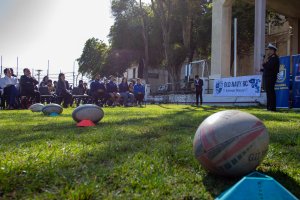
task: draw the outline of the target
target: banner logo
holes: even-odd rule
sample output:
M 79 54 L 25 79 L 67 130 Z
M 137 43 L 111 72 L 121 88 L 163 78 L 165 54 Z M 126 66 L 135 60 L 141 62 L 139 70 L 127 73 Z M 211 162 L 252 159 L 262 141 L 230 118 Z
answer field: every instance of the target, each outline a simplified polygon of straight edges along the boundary
M 256 93 L 260 93 L 261 80 L 259 79 L 251 79 L 250 78 L 249 83 L 251 83 L 251 87 L 254 88 Z
M 285 65 L 280 65 L 279 73 L 277 75 L 277 83 L 281 83 L 285 82 L 287 76 L 286 69 Z
M 223 81 L 219 80 L 218 80 L 216 84 L 216 93 L 219 94 L 222 92 L 223 86 Z

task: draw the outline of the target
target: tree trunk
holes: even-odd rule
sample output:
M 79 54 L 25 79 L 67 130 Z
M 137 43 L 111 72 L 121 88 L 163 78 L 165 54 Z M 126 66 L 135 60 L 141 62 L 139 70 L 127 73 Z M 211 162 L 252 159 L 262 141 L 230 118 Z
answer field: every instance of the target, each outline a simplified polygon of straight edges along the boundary
M 172 25 L 170 19 L 170 15 L 173 9 L 173 7 L 172 0 L 169 0 L 165 1 L 166 7 L 165 9 L 164 6 L 164 1 L 162 0 L 157 0 L 157 7 L 155 8 L 154 0 L 151 0 L 152 4 L 152 9 L 157 16 L 159 17 L 161 25 L 163 38 L 163 44 L 165 57 L 166 63 L 166 68 L 169 69 L 172 78 L 171 79 L 173 84 L 175 82 L 174 78 L 172 71 L 174 70 L 172 67 L 170 60 L 171 45 L 170 42 L 170 36 L 172 28 Z
M 141 16 L 142 32 L 143 39 L 144 45 L 144 57 L 145 55 L 144 64 L 144 78 L 147 84 L 148 82 L 149 84 L 148 77 L 148 73 L 149 57 L 149 48 L 148 33 L 148 29 L 146 25 L 146 21 L 145 16 L 143 13 L 142 5 L 141 0 L 140 1 L 140 8 Z

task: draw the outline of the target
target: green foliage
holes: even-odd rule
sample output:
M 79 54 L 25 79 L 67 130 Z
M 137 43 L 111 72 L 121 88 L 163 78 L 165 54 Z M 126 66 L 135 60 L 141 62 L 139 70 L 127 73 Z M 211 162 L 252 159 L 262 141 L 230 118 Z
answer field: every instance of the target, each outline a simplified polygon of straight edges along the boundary
M 194 158 L 192 147 L 193 138 L 197 128 L 204 119 L 213 113 L 230 108 L 226 108 L 205 106 L 201 108 L 197 108 L 189 106 L 165 105 L 147 105 L 147 107 L 139 108 L 104 108 L 105 116 L 101 122 L 95 127 L 83 128 L 77 128 L 71 117 L 72 108 L 64 110 L 63 114 L 57 117 L 48 117 L 38 113 L 33 113 L 27 110 L 0 111 L 1 120 L 0 127 L 0 199 L 208 199 L 213 199 L 239 180 L 215 176 L 205 171 Z M 300 133 L 299 114 L 292 111 L 273 113 L 265 111 L 260 108 L 233 108 L 248 112 L 260 118 L 266 126 L 270 135 L 269 152 L 257 170 L 273 177 L 299 198 L 300 196 Z
M 126 70 L 132 63 L 133 61 L 137 61 L 140 57 L 140 54 L 142 54 L 138 51 L 123 49 L 119 50 L 111 49 L 108 54 L 107 60 L 101 72 L 103 75 L 107 76 L 112 75 L 119 76 L 123 74 Z
M 238 38 L 237 36 L 238 44 L 238 53 L 243 53 L 248 52 L 249 54 L 249 48 L 250 50 L 254 43 L 254 37 L 255 17 L 255 6 L 252 4 L 247 3 L 243 1 L 237 0 L 235 0 L 233 3 L 232 13 L 233 17 L 238 19 Z M 232 36 L 232 40 L 233 42 L 233 38 Z
M 132 63 L 138 63 L 141 58 L 144 58 L 144 44 L 142 35 L 141 12 L 139 7 L 136 1 L 126 1 L 116 0 L 112 2 L 112 12 L 115 17 L 115 23 L 111 28 L 109 36 L 112 50 L 112 52 L 131 52 L 131 58 L 125 67 L 129 67 Z M 161 63 L 163 51 L 160 25 L 158 20 L 154 16 L 148 4 L 143 6 L 143 11 L 146 24 L 149 43 L 149 60 L 150 64 L 154 66 Z M 121 67 L 115 67 L 115 72 L 121 73 L 124 69 Z M 109 59 L 110 64 L 115 61 Z M 113 55 L 110 56 L 112 59 Z
M 104 42 L 94 38 L 91 38 L 86 41 L 81 57 L 77 59 L 79 65 L 79 69 L 78 71 L 84 75 L 92 76 L 101 71 L 106 61 L 106 60 L 108 49 L 107 45 Z

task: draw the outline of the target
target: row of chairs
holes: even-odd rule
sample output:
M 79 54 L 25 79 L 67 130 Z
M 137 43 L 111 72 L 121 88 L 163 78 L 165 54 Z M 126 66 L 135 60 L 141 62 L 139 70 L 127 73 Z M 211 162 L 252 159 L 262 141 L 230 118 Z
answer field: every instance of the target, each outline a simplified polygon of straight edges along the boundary
M 86 95 L 80 93 L 79 89 L 75 87 L 72 91 L 72 97 L 73 97 L 71 105 L 75 104 L 77 107 L 81 104 L 95 104 L 102 107 L 102 106 L 106 105 L 110 106 L 113 102 L 109 99 L 105 99 L 105 98 L 95 100 L 92 96 Z M 40 87 L 39 90 L 41 97 L 41 103 L 48 103 L 46 104 L 52 103 L 61 104 L 63 100 L 63 97 L 58 96 L 55 94 L 50 94 L 47 87 Z M 17 107 L 21 109 L 26 109 L 31 105 L 35 103 L 36 103 L 34 99 L 34 98 L 27 96 L 20 96 L 17 101 Z M 5 109 L 7 105 L 7 97 L 3 95 L 0 95 L 0 109 Z M 120 103 L 122 104 L 122 98 Z
M 93 98 L 91 96 L 85 95 L 73 95 L 73 99 L 72 104 L 74 104 L 78 107 L 81 104 L 85 104 L 89 103 L 96 104 L 101 106 L 103 105 L 102 101 L 99 101 L 95 102 Z M 34 98 L 27 96 L 19 96 L 16 102 L 16 107 L 22 109 L 26 109 L 36 102 L 35 102 Z M 61 104 L 63 100 L 63 98 L 54 94 L 52 95 L 41 95 L 41 103 L 46 104 L 52 103 Z M 6 109 L 8 104 L 8 100 L 7 96 L 3 95 L 0 95 L 0 109 Z

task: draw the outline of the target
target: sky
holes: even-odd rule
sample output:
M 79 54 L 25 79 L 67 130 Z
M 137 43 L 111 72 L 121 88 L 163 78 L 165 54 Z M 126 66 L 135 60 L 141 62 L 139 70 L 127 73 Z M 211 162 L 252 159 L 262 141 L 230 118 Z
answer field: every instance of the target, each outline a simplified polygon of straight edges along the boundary
M 110 0 L 0 0 L 0 56 L 2 56 L 2 63 L 3 69 L 6 67 L 12 67 L 16 72 L 17 60 L 18 56 L 18 67 L 19 65 L 18 76 L 22 75 L 22 69 L 26 67 L 33 70 L 41 69 L 43 74 L 47 73 L 48 60 L 49 60 L 50 74 L 56 74 L 60 72 L 73 72 L 74 61 L 76 70 L 78 66 L 75 60 L 80 57 L 85 43 L 88 39 L 94 37 L 104 41 L 108 45 L 108 40 L 107 36 L 114 20 L 111 14 L 110 4 Z

